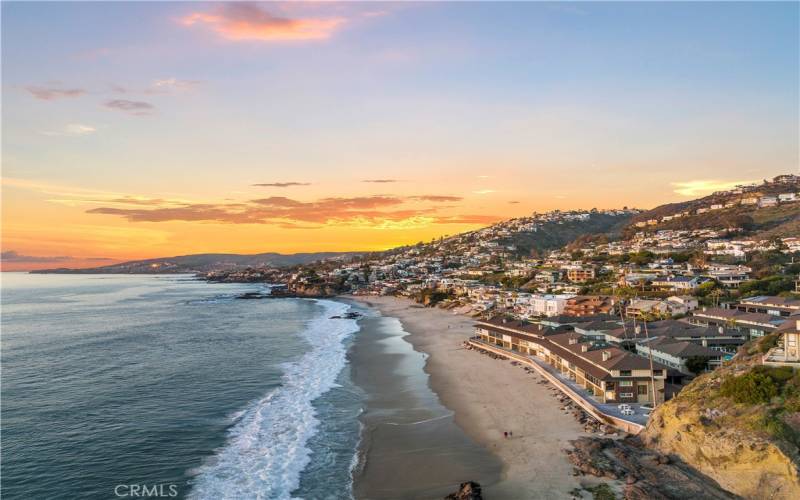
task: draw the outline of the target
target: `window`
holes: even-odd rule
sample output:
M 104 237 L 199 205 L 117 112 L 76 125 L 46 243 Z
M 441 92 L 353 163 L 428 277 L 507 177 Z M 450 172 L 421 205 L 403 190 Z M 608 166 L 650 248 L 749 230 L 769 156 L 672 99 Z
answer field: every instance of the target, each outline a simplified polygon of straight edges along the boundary
M 621 370 L 620 372 L 620 376 L 631 376 L 632 374 L 631 370 Z
M 664 371 L 660 369 L 657 369 L 653 370 L 653 375 L 656 376 L 662 376 L 663 372 Z
M 649 393 L 648 388 L 646 384 L 642 384 L 644 385 L 638 385 L 637 390 L 638 395 L 640 395 L 647 396 Z
M 620 381 L 620 386 L 623 387 L 630 387 L 633 385 L 633 381 L 628 380 L 626 381 Z
M 633 393 L 620 393 L 620 398 L 631 398 L 633 397 Z

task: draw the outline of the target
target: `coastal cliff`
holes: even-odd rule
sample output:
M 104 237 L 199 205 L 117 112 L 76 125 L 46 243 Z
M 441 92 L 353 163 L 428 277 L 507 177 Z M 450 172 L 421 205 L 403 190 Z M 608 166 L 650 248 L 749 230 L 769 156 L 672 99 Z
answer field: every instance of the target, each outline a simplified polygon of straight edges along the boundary
M 289 292 L 294 295 L 300 297 L 310 297 L 314 298 L 327 297 L 331 297 L 336 295 L 342 293 L 342 289 L 332 284 L 327 283 L 313 284 L 292 283 L 289 287 Z
M 724 489 L 746 498 L 800 499 L 800 454 L 797 447 L 800 442 L 800 373 L 789 368 L 773 368 L 760 365 L 760 357 L 775 341 L 775 337 L 768 336 L 743 347 L 739 355 L 730 363 L 693 381 L 674 398 L 655 410 L 646 428 L 640 436 L 646 446 L 668 455 L 674 455 L 718 482 Z

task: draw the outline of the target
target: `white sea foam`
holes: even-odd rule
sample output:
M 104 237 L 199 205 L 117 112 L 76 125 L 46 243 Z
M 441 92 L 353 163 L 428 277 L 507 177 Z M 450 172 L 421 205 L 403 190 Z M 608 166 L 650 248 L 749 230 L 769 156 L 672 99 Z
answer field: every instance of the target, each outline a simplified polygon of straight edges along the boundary
M 301 473 L 309 463 L 311 451 L 307 446 L 309 439 L 316 433 L 319 423 L 312 402 L 334 387 L 336 378 L 346 364 L 346 348 L 343 341 L 358 329 L 356 321 L 348 319 L 328 319 L 333 315 L 343 315 L 350 307 L 345 304 L 324 300 L 317 302 L 325 308 L 322 315 L 310 321 L 302 334 L 312 346 L 297 362 L 284 364 L 282 385 L 243 411 L 230 431 L 226 445 L 219 451 L 213 462 L 201 467 L 189 495 L 191 499 L 290 499 L 292 491 L 298 488 Z

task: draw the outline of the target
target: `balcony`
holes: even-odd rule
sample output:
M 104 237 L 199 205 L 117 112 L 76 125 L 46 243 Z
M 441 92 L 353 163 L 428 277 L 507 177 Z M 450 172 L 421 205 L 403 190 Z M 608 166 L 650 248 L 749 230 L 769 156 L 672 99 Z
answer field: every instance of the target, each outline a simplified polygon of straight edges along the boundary
M 800 359 L 791 357 L 787 357 L 785 350 L 782 346 L 778 346 L 769 350 L 762 358 L 762 364 L 772 366 L 791 366 L 800 369 Z

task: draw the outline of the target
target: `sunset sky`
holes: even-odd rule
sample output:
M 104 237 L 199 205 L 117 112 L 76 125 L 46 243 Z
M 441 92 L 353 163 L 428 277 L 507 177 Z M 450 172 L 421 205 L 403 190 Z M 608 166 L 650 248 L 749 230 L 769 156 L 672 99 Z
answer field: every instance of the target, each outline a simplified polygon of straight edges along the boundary
M 2 245 L 4 270 L 60 266 L 95 266 L 122 260 L 206 252 L 248 253 L 382 249 L 481 227 L 494 221 L 551 209 L 641 207 L 688 199 L 740 183 L 796 171 L 800 165 L 798 3 L 260 3 L 2 3 Z

